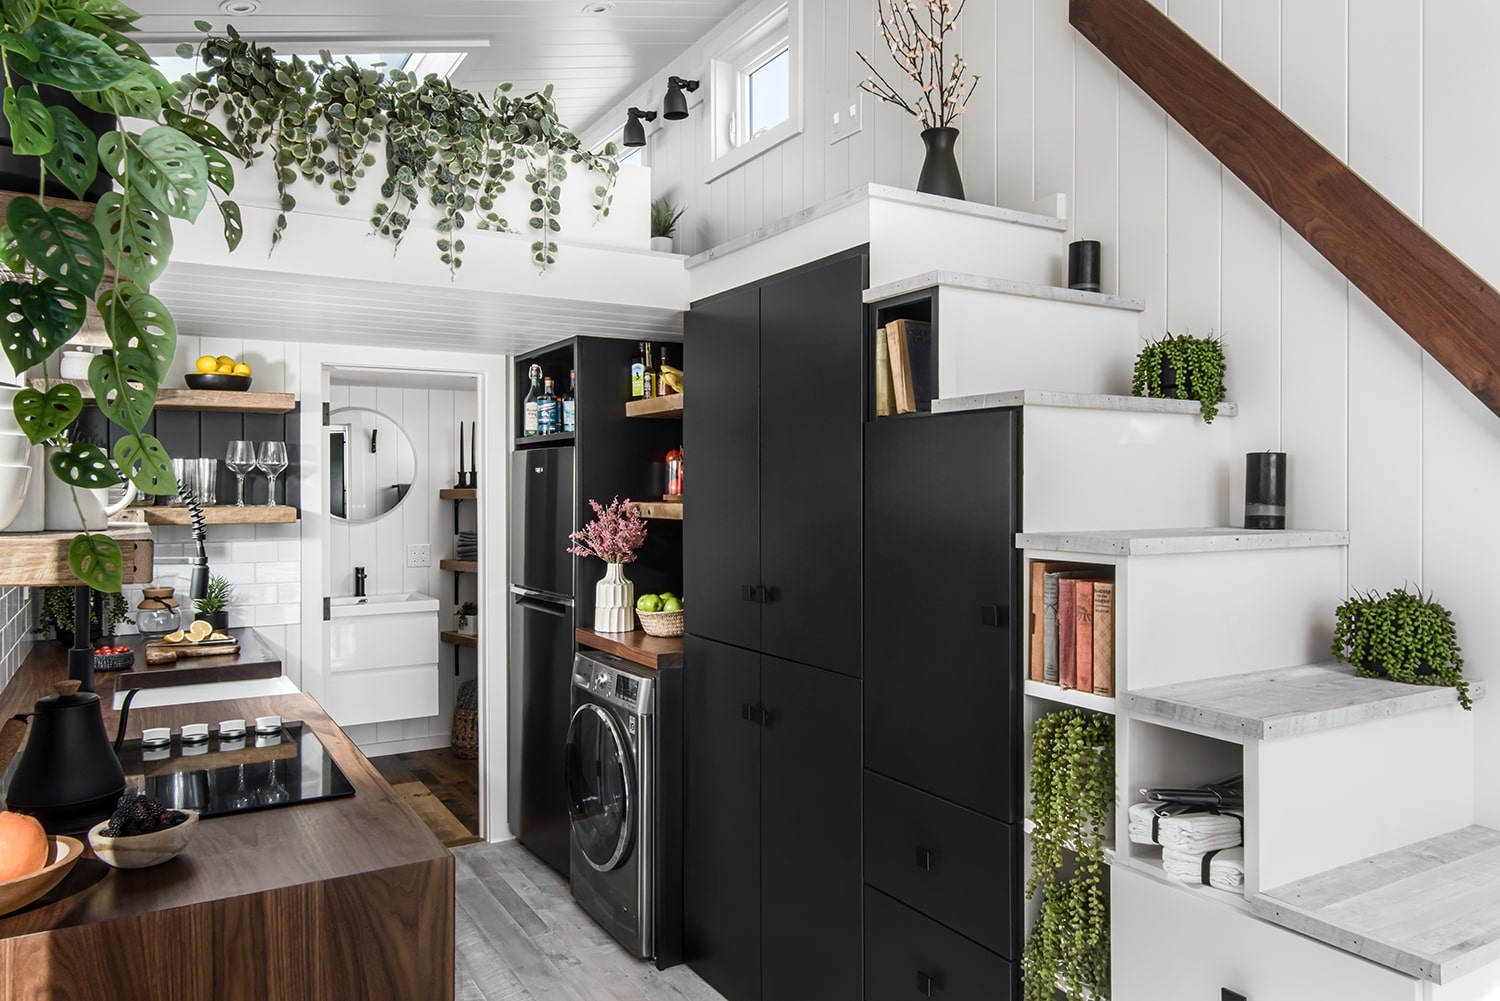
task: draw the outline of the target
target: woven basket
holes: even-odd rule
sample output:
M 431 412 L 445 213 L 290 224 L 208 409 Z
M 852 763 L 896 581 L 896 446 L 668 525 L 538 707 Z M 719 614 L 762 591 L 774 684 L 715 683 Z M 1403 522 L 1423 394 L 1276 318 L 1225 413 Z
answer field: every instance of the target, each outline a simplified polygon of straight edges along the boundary
M 469 709 L 455 709 L 453 717 L 451 740 L 451 747 L 456 757 L 464 759 L 475 759 L 478 755 L 478 711 Z
M 649 612 L 637 610 L 636 614 L 645 633 L 658 637 L 673 637 L 682 636 L 684 632 L 684 610 Z

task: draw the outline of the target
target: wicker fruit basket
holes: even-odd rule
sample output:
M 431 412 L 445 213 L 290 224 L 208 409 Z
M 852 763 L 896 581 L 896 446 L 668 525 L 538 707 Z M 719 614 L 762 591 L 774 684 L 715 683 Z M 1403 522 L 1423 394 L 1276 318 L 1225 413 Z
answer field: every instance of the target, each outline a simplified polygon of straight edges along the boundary
M 678 637 L 684 634 L 684 610 L 649 612 L 637 610 L 636 614 L 645 633 L 657 637 Z
M 478 743 L 477 681 L 471 679 L 463 682 L 457 692 L 451 732 L 451 746 L 455 757 L 463 759 L 475 759 L 478 755 Z

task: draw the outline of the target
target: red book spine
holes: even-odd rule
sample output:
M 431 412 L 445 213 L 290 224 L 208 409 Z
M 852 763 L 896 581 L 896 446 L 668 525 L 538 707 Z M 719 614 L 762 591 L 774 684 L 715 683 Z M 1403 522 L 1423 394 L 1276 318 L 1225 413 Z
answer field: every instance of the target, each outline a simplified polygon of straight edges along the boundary
M 1058 619 L 1058 643 L 1059 683 L 1062 688 L 1069 689 L 1077 688 L 1076 663 L 1076 607 L 1077 581 L 1066 577 L 1059 580 Z
M 1076 587 L 1075 608 L 1076 635 L 1075 646 L 1075 688 L 1085 692 L 1093 692 L 1093 620 L 1094 582 L 1090 580 L 1079 580 Z

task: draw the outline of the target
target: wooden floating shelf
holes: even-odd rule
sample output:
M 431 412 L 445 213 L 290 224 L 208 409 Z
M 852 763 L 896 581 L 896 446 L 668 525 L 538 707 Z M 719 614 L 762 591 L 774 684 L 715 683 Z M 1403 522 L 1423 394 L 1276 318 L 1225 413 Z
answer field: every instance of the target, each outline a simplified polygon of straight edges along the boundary
M 683 502 L 652 501 L 650 502 L 634 502 L 641 517 L 647 519 L 683 521 Z
M 476 500 L 478 492 L 476 488 L 442 488 L 439 493 L 440 499 L 447 500 Z
M 684 641 L 682 637 L 653 637 L 640 630 L 625 633 L 601 633 L 587 627 L 575 628 L 575 638 L 580 646 L 596 649 L 613 654 L 638 665 L 656 670 L 680 668 L 683 664 Z
M 442 570 L 464 573 L 477 573 L 479 568 L 478 561 L 469 561 L 453 559 L 441 559 L 439 565 Z
M 73 575 L 68 566 L 68 550 L 76 531 L 31 533 L 9 533 L 0 535 L 0 586 L 73 586 L 84 583 Z M 121 547 L 123 584 L 149 583 L 153 576 L 153 541 L 149 527 L 142 525 L 111 527 L 105 534 L 114 539 Z
M 215 505 L 202 508 L 206 525 L 239 525 L 292 523 L 298 521 L 299 509 L 287 506 L 256 506 Z M 192 524 L 191 512 L 185 507 L 153 506 L 138 509 L 146 525 L 188 526 Z
M 456 646 L 472 648 L 477 648 L 478 634 L 465 633 L 454 631 L 440 631 L 440 637 L 442 641 Z
M 631 417 L 664 419 L 683 419 L 683 394 L 671 394 L 666 396 L 661 396 L 627 401 L 625 408 L 626 416 Z
M 297 399 L 290 393 L 242 391 L 219 391 L 163 388 L 159 390 L 155 406 L 157 410 L 200 411 L 222 411 L 264 414 L 285 414 L 295 409 Z M 86 380 L 69 380 L 54 379 L 49 382 L 53 385 L 65 382 L 80 389 L 86 405 L 95 403 L 95 399 L 91 388 Z M 50 385 L 47 379 L 32 379 L 31 387 L 44 391 Z

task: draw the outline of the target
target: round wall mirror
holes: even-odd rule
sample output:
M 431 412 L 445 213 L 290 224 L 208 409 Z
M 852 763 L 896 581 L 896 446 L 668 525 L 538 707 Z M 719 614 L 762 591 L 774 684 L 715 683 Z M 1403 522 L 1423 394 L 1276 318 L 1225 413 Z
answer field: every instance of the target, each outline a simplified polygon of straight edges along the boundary
M 351 522 L 364 522 L 376 519 L 396 508 L 406 496 L 415 478 L 416 460 L 413 446 L 401 426 L 384 414 L 370 409 L 349 407 L 331 411 L 328 429 L 330 484 L 330 513 L 335 517 Z

